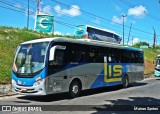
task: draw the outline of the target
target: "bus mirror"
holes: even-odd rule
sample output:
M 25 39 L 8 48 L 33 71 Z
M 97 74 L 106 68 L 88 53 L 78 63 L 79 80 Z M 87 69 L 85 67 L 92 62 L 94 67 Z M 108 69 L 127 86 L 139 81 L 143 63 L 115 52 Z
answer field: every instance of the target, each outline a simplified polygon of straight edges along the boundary
M 18 50 L 19 50 L 20 46 L 19 46 L 15 49 L 14 54 L 15 56 Z
M 53 46 L 50 50 L 49 61 L 53 61 L 55 56 L 55 51 L 56 49 L 65 50 L 66 48 L 66 46 L 65 46 L 55 45 L 57 46 Z

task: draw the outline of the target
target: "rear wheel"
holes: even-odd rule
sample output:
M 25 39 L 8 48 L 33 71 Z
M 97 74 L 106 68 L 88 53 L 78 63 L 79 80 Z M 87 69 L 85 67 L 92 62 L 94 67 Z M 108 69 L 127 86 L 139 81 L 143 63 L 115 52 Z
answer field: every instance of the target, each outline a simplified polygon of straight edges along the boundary
M 129 84 L 129 79 L 127 75 L 125 75 L 122 79 L 122 86 L 123 88 L 127 88 Z
M 74 98 L 79 96 L 81 88 L 80 87 L 80 83 L 77 81 L 73 81 L 70 86 L 69 90 L 69 94 L 71 98 Z

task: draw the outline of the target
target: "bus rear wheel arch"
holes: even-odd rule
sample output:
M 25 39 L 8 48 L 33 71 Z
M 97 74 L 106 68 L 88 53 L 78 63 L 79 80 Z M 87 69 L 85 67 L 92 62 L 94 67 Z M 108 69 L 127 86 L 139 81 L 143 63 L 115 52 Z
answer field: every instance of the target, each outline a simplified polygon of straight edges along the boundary
M 79 79 L 76 79 L 72 80 L 72 81 L 69 87 L 69 96 L 72 98 L 78 97 L 82 88 L 82 85 L 80 80 Z
M 129 85 L 129 79 L 128 75 L 124 75 L 122 79 L 122 86 L 123 88 L 127 88 Z

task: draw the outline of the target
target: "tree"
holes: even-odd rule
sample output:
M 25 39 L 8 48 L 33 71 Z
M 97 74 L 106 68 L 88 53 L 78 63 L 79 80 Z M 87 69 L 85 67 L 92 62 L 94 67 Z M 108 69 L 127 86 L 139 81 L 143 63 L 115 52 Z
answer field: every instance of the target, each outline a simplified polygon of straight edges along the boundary
M 138 48 L 143 45 L 148 46 L 149 48 L 149 43 L 145 42 L 140 42 L 134 45 L 133 46 L 133 47 L 137 47 Z

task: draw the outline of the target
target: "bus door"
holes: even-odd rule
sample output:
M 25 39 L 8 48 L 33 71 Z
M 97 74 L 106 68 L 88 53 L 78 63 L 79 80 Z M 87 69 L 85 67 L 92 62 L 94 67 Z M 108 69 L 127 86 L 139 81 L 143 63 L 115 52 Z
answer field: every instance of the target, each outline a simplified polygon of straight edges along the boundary
M 48 88 L 49 90 L 47 91 L 52 92 L 52 91 L 54 92 L 56 91 L 57 92 L 62 90 L 62 84 L 63 80 L 67 78 L 66 75 L 66 74 L 63 69 L 65 64 L 64 60 L 65 54 L 65 52 L 66 46 L 57 45 L 53 46 L 50 50 L 49 60 L 48 69 Z

